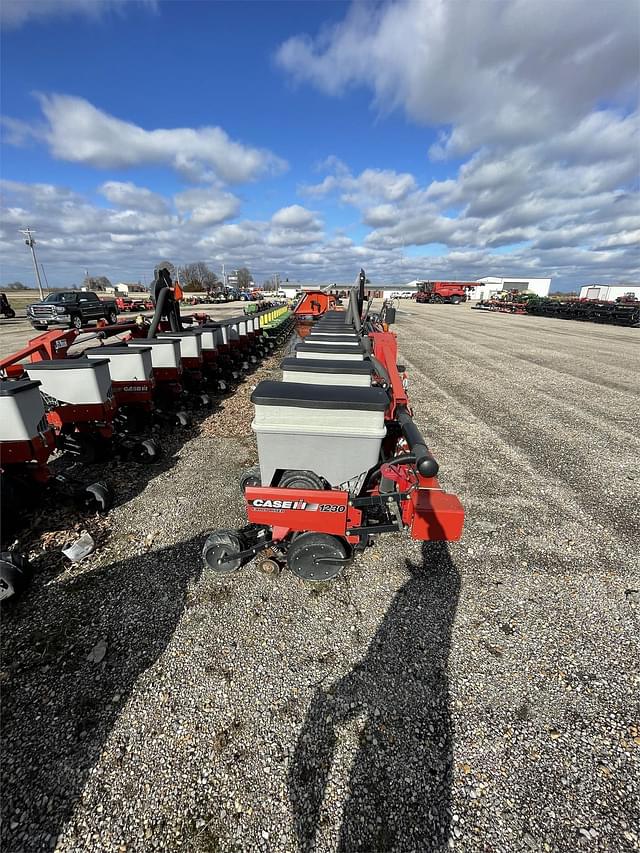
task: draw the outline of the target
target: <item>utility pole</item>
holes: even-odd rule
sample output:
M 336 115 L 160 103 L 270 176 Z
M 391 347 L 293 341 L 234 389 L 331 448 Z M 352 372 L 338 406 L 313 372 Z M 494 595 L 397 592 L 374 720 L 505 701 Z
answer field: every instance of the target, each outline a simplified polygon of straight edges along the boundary
M 40 265 L 45 281 L 47 291 L 50 292 L 50 288 L 48 282 L 48 280 L 45 269 L 43 264 L 41 263 Z
M 32 236 L 34 232 L 28 227 L 25 229 L 20 229 L 20 233 L 26 235 L 25 244 L 29 246 L 31 250 L 32 258 L 39 290 L 40 300 L 44 299 L 43 289 L 42 286 L 39 269 L 35 251 L 35 241 Z

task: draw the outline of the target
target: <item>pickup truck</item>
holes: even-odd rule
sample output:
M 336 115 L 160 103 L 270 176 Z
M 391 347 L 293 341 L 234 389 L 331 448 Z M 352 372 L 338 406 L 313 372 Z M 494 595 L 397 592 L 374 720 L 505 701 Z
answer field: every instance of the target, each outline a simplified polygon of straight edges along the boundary
M 44 330 L 54 325 L 62 325 L 72 328 L 80 329 L 92 321 L 106 319 L 109 324 L 117 323 L 118 310 L 115 299 L 107 299 L 101 300 L 96 293 L 89 291 L 59 291 L 49 294 L 43 301 L 32 304 L 27 307 L 27 316 L 31 324 L 35 329 Z

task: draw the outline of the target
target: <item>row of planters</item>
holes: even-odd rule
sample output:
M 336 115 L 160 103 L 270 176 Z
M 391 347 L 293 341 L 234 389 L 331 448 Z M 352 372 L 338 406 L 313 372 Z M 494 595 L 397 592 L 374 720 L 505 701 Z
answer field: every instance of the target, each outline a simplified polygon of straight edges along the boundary
M 163 442 L 168 430 L 188 427 L 197 412 L 207 413 L 218 397 L 232 393 L 240 382 L 287 339 L 293 328 L 293 317 L 286 306 L 272 304 L 254 313 L 215 321 L 203 314 L 181 320 L 181 331 L 171 331 L 164 322 L 119 324 L 86 333 L 74 329 L 44 333 L 31 341 L 28 347 L 0 361 L 0 436 L 2 509 L 2 552 L 0 556 L 0 599 L 10 598 L 26 585 L 31 573 L 27 559 L 8 547 L 17 533 L 29 523 L 38 506 L 57 505 L 61 499 L 73 501 L 83 513 L 108 512 L 114 496 L 107 481 L 82 482 L 83 466 L 123 460 L 134 465 L 156 463 L 163 458 Z

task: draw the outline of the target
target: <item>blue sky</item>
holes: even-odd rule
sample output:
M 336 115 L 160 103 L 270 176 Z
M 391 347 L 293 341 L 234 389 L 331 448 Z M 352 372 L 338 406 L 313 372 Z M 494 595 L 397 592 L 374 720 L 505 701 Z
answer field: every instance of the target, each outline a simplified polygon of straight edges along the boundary
M 416 277 L 477 277 L 488 274 L 553 276 L 555 286 L 638 278 L 638 27 L 635 3 L 612 0 L 583 21 L 578 0 L 521 2 L 469 4 L 428 0 L 372 4 L 101 0 L 5 0 L 2 12 L 2 281 L 32 281 L 29 256 L 16 231 L 27 225 L 36 228 L 40 255 L 52 284 L 79 282 L 85 270 L 119 280 L 147 279 L 156 261 L 168 255 L 176 264 L 205 259 L 214 268 L 247 264 L 259 281 L 275 272 L 299 281 L 352 280 L 362 264 L 373 280 L 398 282 Z

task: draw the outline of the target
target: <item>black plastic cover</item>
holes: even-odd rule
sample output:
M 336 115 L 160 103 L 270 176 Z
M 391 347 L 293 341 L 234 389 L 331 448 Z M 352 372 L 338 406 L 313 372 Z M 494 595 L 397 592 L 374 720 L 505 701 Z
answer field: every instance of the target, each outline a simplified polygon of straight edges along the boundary
M 42 383 L 38 380 L 21 379 L 19 380 L 0 380 L 0 396 L 13 396 L 17 394 L 30 389 L 39 387 Z
M 377 387 L 365 388 L 346 386 L 316 385 L 301 383 L 278 382 L 271 380 L 266 380 L 259 383 L 251 396 L 251 400 L 255 405 L 274 406 L 284 406 L 315 409 L 336 409 L 384 412 L 389 404 L 389 397 L 385 391 Z
M 332 354 L 342 355 L 347 354 L 364 354 L 365 350 L 362 344 L 360 342 L 357 346 L 340 344 L 331 346 L 330 349 Z M 321 352 L 326 354 L 328 349 L 326 345 L 311 343 L 300 343 L 295 346 L 296 352 Z
M 83 356 L 82 358 L 66 358 L 54 360 L 46 360 L 30 363 L 24 367 L 27 372 L 31 370 L 60 370 L 82 368 L 93 370 L 97 365 L 108 364 L 109 358 L 98 358 L 90 360 Z
M 325 334 L 316 334 L 312 333 L 304 338 L 304 342 L 311 343 L 321 342 L 324 340 L 340 343 L 345 343 L 356 342 L 360 340 L 360 337 L 354 333 L 352 334 L 344 334 L 336 332 L 328 332 Z
M 121 353 L 127 353 L 128 349 L 126 342 L 121 344 L 107 345 L 95 348 L 85 353 L 85 357 L 95 359 L 94 352 L 98 355 L 104 353 L 107 355 Z M 151 346 L 147 344 L 145 339 L 140 339 L 140 342 L 146 344 L 145 346 L 138 346 L 137 349 L 151 350 Z

